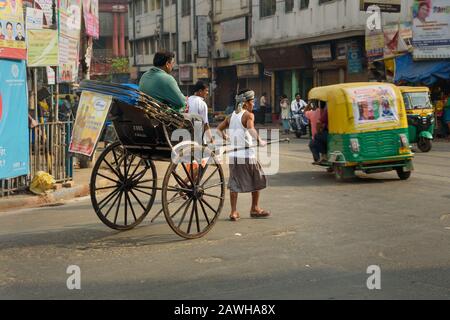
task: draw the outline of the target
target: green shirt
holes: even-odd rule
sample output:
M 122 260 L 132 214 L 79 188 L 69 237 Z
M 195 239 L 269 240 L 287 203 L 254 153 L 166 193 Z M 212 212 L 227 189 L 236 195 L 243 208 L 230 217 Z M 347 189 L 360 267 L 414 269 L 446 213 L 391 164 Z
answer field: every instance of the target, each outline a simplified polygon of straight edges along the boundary
M 186 105 L 186 98 L 181 91 L 174 77 L 170 75 L 163 70 L 157 67 L 153 67 L 143 75 L 140 81 L 139 90 L 145 93 L 160 102 L 166 104 L 176 111 L 181 112 L 185 109 Z

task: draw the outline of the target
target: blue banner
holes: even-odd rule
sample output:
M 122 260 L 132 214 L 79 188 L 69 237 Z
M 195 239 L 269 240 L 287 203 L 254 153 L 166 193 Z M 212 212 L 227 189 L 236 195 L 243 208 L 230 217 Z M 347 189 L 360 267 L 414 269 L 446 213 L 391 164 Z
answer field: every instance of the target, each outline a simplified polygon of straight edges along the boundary
M 26 66 L 24 61 L 6 60 L 0 60 L 0 179 L 4 179 L 16 177 L 29 174 L 29 144 L 28 121 L 28 98 L 26 77 Z

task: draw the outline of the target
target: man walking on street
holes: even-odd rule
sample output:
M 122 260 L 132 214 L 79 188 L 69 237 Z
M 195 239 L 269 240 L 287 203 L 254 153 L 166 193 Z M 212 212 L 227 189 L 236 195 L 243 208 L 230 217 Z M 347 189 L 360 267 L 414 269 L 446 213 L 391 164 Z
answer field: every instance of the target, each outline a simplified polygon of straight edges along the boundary
M 259 207 L 260 191 L 267 187 L 267 182 L 264 173 L 260 164 L 257 160 L 254 148 L 254 140 L 256 140 L 260 146 L 266 146 L 267 142 L 263 141 L 259 136 L 254 126 L 254 115 L 252 111 L 254 104 L 254 92 L 249 90 L 242 90 L 236 98 L 236 109 L 231 116 L 224 120 L 218 127 L 218 132 L 222 135 L 224 139 L 228 138 L 224 131 L 228 128 L 232 147 L 233 149 L 241 149 L 229 154 L 230 165 L 229 163 L 230 175 L 228 188 L 230 189 L 231 201 L 231 208 L 230 221 L 237 221 L 241 218 L 237 208 L 238 193 L 252 193 L 252 203 L 249 215 L 253 218 L 267 218 L 271 214 Z

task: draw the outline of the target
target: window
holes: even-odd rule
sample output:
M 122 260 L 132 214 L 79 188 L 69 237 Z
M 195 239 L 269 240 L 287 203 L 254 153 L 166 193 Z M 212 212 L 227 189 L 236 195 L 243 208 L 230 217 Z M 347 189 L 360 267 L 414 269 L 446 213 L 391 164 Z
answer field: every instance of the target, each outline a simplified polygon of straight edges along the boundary
M 192 45 L 191 41 L 187 41 L 189 42 L 183 42 L 182 47 L 183 47 L 184 61 L 186 63 L 192 62 Z
M 182 17 L 187 16 L 191 14 L 191 0 L 182 0 L 181 13 L 182 11 Z
M 276 4 L 277 0 L 260 0 L 260 18 L 262 18 L 274 15 L 276 11 Z
M 319 5 L 329 2 L 331 2 L 335 0 L 319 0 Z
M 294 4 L 294 0 L 285 0 L 285 11 L 286 13 L 294 11 L 293 10 Z
M 215 14 L 221 14 L 222 12 L 222 0 L 215 0 Z
M 307 9 L 309 8 L 309 0 L 300 0 L 300 10 Z

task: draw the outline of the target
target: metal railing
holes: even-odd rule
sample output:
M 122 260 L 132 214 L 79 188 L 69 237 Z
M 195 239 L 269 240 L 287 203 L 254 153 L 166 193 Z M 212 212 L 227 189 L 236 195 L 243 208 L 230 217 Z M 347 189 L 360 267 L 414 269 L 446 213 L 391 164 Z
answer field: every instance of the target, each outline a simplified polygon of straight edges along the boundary
M 57 183 L 63 183 L 72 180 L 73 176 L 73 159 L 68 152 L 71 136 L 73 121 L 66 121 L 64 122 L 50 122 L 38 124 L 36 127 L 30 129 L 29 133 L 30 141 L 29 151 L 30 157 L 30 175 L 17 177 L 12 179 L 6 179 L 0 180 L 0 197 L 8 196 L 13 194 L 18 191 L 26 190 L 29 186 L 32 178 L 37 172 L 42 171 L 49 173 L 54 177 Z

